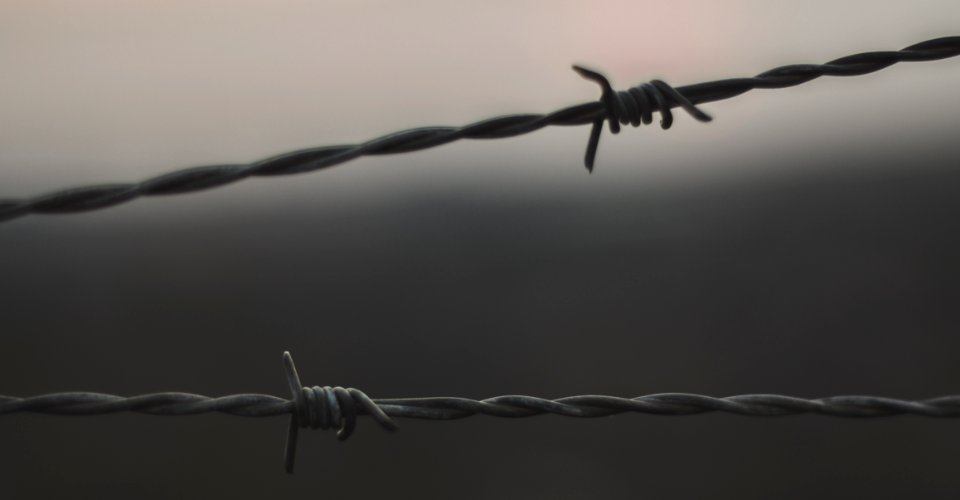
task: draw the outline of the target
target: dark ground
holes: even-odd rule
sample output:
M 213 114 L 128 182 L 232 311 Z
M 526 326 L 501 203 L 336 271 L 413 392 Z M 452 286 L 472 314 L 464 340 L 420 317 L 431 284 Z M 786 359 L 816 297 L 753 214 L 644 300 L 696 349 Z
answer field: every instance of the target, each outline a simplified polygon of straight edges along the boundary
M 807 397 L 863 393 L 916 399 L 960 392 L 960 299 L 959 149 L 950 143 L 935 154 L 886 155 L 887 165 L 855 167 L 875 157 L 776 159 L 765 168 L 794 174 L 693 186 L 642 187 L 641 182 L 602 198 L 545 193 L 503 198 L 466 190 L 427 190 L 380 203 L 320 203 L 240 213 L 177 211 L 177 199 L 145 200 L 86 216 L 30 217 L 0 226 L 0 394 L 22 396 L 67 390 L 92 390 L 126 395 L 172 389 L 214 395 L 256 391 L 287 397 L 279 353 L 291 349 L 307 384 L 356 386 L 374 397 L 529 394 L 551 397 L 587 393 L 631 395 L 683 390 L 718 396 L 769 391 Z M 0 417 L 1 498 L 735 498 L 958 498 L 960 422 L 912 417 L 854 421 L 813 415 L 765 419 L 716 414 L 686 417 L 627 415 L 586 421 L 550 416 L 519 420 L 479 417 L 453 422 L 400 421 L 401 432 L 388 436 L 364 418 L 352 440 L 340 444 L 329 431 L 302 434 L 297 475 L 283 475 L 281 453 L 287 419 L 247 419 L 220 415 L 168 418 L 127 414 L 82 418 L 22 414 Z M 259 183 L 229 188 L 256 194 Z M 145 216 L 153 209 L 171 211 L 161 217 Z

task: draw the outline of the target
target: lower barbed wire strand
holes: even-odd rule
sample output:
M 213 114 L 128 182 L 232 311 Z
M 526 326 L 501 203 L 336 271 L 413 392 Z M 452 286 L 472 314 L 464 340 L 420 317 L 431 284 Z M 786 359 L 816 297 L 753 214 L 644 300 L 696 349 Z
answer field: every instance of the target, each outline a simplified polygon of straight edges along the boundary
M 596 418 L 625 413 L 640 413 L 675 416 L 717 412 L 766 417 L 813 413 L 838 417 L 880 417 L 905 414 L 933 417 L 960 417 L 960 394 L 918 401 L 869 396 L 840 396 L 812 399 L 770 394 L 747 394 L 720 398 L 690 393 L 662 393 L 630 398 L 601 395 L 584 395 L 550 399 L 521 395 L 506 395 L 480 400 L 452 397 L 373 399 L 357 389 L 338 387 L 302 387 L 289 353 L 283 353 L 293 399 L 288 400 L 264 394 L 243 394 L 215 397 L 179 392 L 156 393 L 129 397 L 90 392 L 56 393 L 23 398 L 0 395 L 0 415 L 27 412 L 68 416 L 94 415 L 122 412 L 133 412 L 165 416 L 192 415 L 215 412 L 248 417 L 290 416 L 284 453 L 284 466 L 287 473 L 294 473 L 299 428 L 327 429 L 336 427 L 338 440 L 347 439 L 353 433 L 357 415 L 369 416 L 386 431 L 397 430 L 393 417 L 436 420 L 454 420 L 480 415 L 508 418 L 525 418 L 548 414 L 579 418 Z
M 775 394 L 753 394 L 718 397 L 686 393 L 661 393 L 629 398 L 604 395 L 583 395 L 549 399 L 523 395 L 504 395 L 480 400 L 457 397 L 437 397 L 373 399 L 358 389 L 326 386 L 303 386 L 291 354 L 283 351 L 282 360 L 291 396 L 290 400 L 263 394 L 242 394 L 214 397 L 182 392 L 161 392 L 127 397 L 95 392 L 63 392 L 26 397 L 0 396 L 0 415 L 28 412 L 67 416 L 75 416 L 130 412 L 167 416 L 218 413 L 249 417 L 290 416 L 284 453 L 284 468 L 289 473 L 293 473 L 300 428 L 337 429 L 337 439 L 345 440 L 353 433 L 358 415 L 368 416 L 384 430 L 393 431 L 398 429 L 393 417 L 438 420 L 453 420 L 479 415 L 507 418 L 525 418 L 548 414 L 578 418 L 598 418 L 624 413 L 641 413 L 663 415 L 690 415 L 711 412 L 724 412 L 742 415 L 769 417 L 810 413 L 841 417 L 878 417 L 905 414 L 933 417 L 960 417 L 960 395 L 951 395 L 918 401 L 859 395 L 807 399 Z
M 904 414 L 934 417 L 960 417 L 960 394 L 916 401 L 870 396 L 855 395 L 808 399 L 772 394 L 754 394 L 720 397 L 683 393 L 661 393 L 629 398 L 601 395 L 584 395 L 550 399 L 521 395 L 506 395 L 480 400 L 452 397 L 373 399 L 355 389 L 329 388 L 331 392 L 316 393 L 315 403 L 323 398 L 331 405 L 328 393 L 339 405 L 335 414 L 315 415 L 307 420 L 307 425 L 323 428 L 339 425 L 339 421 L 353 415 L 373 416 L 387 428 L 396 428 L 389 417 L 445 420 L 480 415 L 508 418 L 522 418 L 548 414 L 581 418 L 593 418 L 625 413 L 641 413 L 667 415 L 687 415 L 711 412 L 722 412 L 753 416 L 777 416 L 809 413 L 847 417 L 876 417 Z M 214 397 L 178 392 L 159 393 L 128 397 L 90 392 L 70 392 L 27 397 L 0 396 L 0 415 L 26 412 L 62 415 L 92 415 L 122 412 L 132 412 L 156 415 L 192 415 L 215 412 L 246 417 L 265 417 L 291 414 L 297 411 L 296 402 L 269 395 L 248 394 Z M 355 407 L 344 412 L 346 400 Z
M 710 118 L 695 105 L 731 98 L 754 89 L 770 89 L 792 87 L 823 76 L 856 76 L 880 70 L 899 62 L 939 60 L 960 55 L 960 36 L 949 36 L 921 42 L 897 51 L 868 52 L 839 58 L 823 64 L 798 64 L 779 67 L 752 77 L 720 80 L 673 88 L 659 79 L 624 91 L 605 90 L 601 100 L 576 105 L 546 114 L 524 114 L 496 117 L 460 127 L 424 127 L 393 133 L 358 144 L 317 147 L 281 154 L 247 164 L 212 165 L 188 168 L 160 175 L 138 183 L 106 184 L 67 189 L 23 199 L 0 199 L 0 221 L 11 220 L 31 213 L 46 214 L 82 212 L 117 205 L 139 197 L 187 193 L 229 184 L 248 177 L 288 175 L 320 170 L 367 155 L 397 154 L 435 147 L 462 139 L 498 139 L 526 134 L 548 126 L 569 126 L 593 124 L 584 161 L 591 170 L 604 120 L 614 132 L 619 130 L 620 123 L 629 124 L 649 123 L 653 112 L 660 111 L 664 128 L 672 122 L 671 107 L 682 107 L 698 120 L 705 121 Z

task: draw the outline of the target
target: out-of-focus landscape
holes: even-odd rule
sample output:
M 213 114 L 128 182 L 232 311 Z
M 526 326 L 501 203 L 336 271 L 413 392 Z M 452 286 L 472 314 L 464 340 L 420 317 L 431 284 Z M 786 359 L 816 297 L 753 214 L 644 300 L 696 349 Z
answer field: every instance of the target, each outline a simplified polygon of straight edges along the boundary
M 669 132 L 653 126 L 604 135 L 593 175 L 581 163 L 588 127 L 552 128 L 509 140 L 460 142 L 423 152 L 361 159 L 318 173 L 246 181 L 196 194 L 150 198 L 80 215 L 30 216 L 0 224 L 0 394 L 22 396 L 71 390 L 132 394 L 171 390 L 213 395 L 254 392 L 288 396 L 279 353 L 292 350 L 305 384 L 357 386 L 373 397 L 613 394 L 623 396 L 677 391 L 711 394 L 778 393 L 807 397 L 862 393 L 916 399 L 960 392 L 958 281 L 960 274 L 959 196 L 960 58 L 904 64 L 859 78 L 822 78 L 793 89 L 760 91 L 702 106 L 715 120 L 703 125 L 682 114 Z M 571 62 L 602 69 L 620 89 L 658 76 L 675 85 L 754 74 L 788 63 L 817 63 L 862 51 L 896 49 L 933 37 L 955 34 L 960 5 L 954 1 L 490 2 L 35 2 L 12 0 L 0 6 L 0 198 L 29 196 L 73 185 L 133 181 L 186 166 L 251 160 L 312 145 L 352 143 L 415 125 L 457 125 L 501 114 L 546 111 L 597 98 L 597 88 L 569 71 Z M 330 431 L 302 433 L 296 476 L 281 472 L 286 418 L 250 419 L 218 415 L 171 418 L 126 414 L 81 418 L 19 414 L 0 417 L 0 474 L 5 498 L 331 497 L 512 498 L 956 498 L 960 422 L 912 417 L 850 420 L 810 415 L 770 419 L 714 414 L 685 417 L 626 415 L 586 421 L 553 416 L 516 420 L 477 417 L 455 422 L 400 420 L 401 432 L 387 435 L 363 418 L 354 437 L 340 444 Z

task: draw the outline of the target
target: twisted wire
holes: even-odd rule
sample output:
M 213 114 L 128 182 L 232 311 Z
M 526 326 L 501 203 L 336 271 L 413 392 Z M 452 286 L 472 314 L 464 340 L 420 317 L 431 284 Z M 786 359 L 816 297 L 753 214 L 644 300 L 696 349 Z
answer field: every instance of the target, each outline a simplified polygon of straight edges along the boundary
M 584 418 L 604 417 L 624 413 L 639 413 L 663 415 L 689 415 L 713 412 L 724 412 L 748 416 L 772 417 L 810 413 L 839 417 L 867 418 L 909 414 L 930 417 L 960 417 L 960 394 L 921 400 L 909 400 L 870 396 L 849 395 L 809 399 L 773 394 L 752 394 L 718 397 L 685 393 L 659 393 L 629 398 L 601 395 L 582 395 L 551 399 L 522 395 L 505 395 L 480 400 L 456 397 L 390 398 L 368 398 L 386 417 L 437 420 L 453 420 L 479 415 L 510 418 L 524 418 L 547 414 Z M 44 414 L 77 416 L 129 412 L 166 416 L 218 413 L 247 417 L 264 417 L 298 414 L 297 400 L 262 394 L 243 394 L 215 397 L 179 392 L 166 392 L 127 397 L 93 392 L 64 392 L 27 397 L 0 396 L 0 415 L 26 412 Z M 354 415 L 370 415 L 371 406 L 357 406 Z M 337 427 L 331 423 L 323 428 Z
M 629 398 L 601 395 L 582 395 L 551 399 L 522 395 L 504 395 L 480 400 L 455 397 L 441 397 L 373 399 L 357 389 L 337 387 L 303 387 L 291 356 L 285 351 L 283 361 L 291 394 L 291 400 L 263 394 L 243 394 L 215 397 L 179 392 L 156 393 L 129 397 L 89 392 L 64 392 L 22 398 L 0 395 L 0 415 L 27 412 L 60 415 L 95 415 L 129 411 L 154 415 L 193 415 L 214 412 L 247 417 L 290 416 L 285 452 L 285 468 L 289 474 L 293 472 L 299 428 L 328 429 L 337 427 L 339 440 L 347 439 L 353 432 L 357 415 L 368 415 L 385 430 L 392 431 L 398 428 L 393 418 L 452 420 L 478 415 L 508 418 L 524 418 L 547 414 L 581 418 L 598 418 L 624 413 L 641 413 L 663 415 L 686 415 L 720 412 L 751 416 L 770 417 L 811 413 L 839 417 L 869 418 L 908 414 L 929 417 L 960 417 L 960 394 L 921 400 L 908 400 L 873 396 L 851 395 L 809 399 L 773 394 L 752 394 L 720 397 L 683 393 L 662 393 Z
M 960 36 L 950 36 L 921 42 L 897 51 L 866 52 L 839 58 L 823 64 L 798 64 L 779 67 L 752 77 L 718 80 L 674 88 L 657 79 L 625 92 L 612 93 L 604 76 L 576 66 L 578 73 L 601 84 L 604 94 L 600 100 L 572 106 L 547 114 L 521 114 L 496 117 L 460 127 L 445 126 L 416 128 L 390 134 L 358 144 L 316 147 L 287 153 L 246 164 L 227 164 L 202 166 L 175 171 L 136 183 L 103 184 L 61 190 L 30 198 L 0 200 L 0 222 L 33 213 L 44 214 L 78 212 L 108 207 L 140 197 L 187 193 L 229 184 L 248 177 L 288 175 L 313 171 L 333 166 L 362 156 L 404 153 L 435 147 L 462 139 L 496 139 L 521 135 L 549 126 L 568 126 L 593 124 L 585 158 L 587 169 L 592 170 L 602 124 L 606 120 L 615 134 L 621 121 L 650 123 L 652 112 L 660 111 L 665 129 L 672 121 L 671 108 L 681 106 L 700 121 L 710 119 L 694 105 L 735 97 L 753 89 L 771 89 L 795 86 L 823 76 L 855 76 L 874 72 L 900 62 L 939 60 L 960 55 Z

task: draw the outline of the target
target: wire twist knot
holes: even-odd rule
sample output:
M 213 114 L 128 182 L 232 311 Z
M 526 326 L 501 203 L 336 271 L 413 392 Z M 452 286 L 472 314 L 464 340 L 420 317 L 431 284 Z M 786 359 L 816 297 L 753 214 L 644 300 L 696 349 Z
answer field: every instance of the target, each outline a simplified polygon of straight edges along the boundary
M 673 122 L 672 105 L 678 105 L 700 122 L 709 122 L 713 118 L 698 108 L 688 99 L 673 87 L 661 80 L 655 79 L 623 91 L 614 91 L 608 79 L 600 73 L 574 64 L 573 69 L 583 78 L 596 82 L 602 89 L 600 100 L 604 107 L 604 114 L 596 118 L 593 123 L 585 156 L 585 164 L 588 171 L 592 172 L 604 120 L 608 122 L 610 131 L 615 134 L 619 133 L 621 124 L 637 127 L 642 123 L 649 125 L 652 121 L 653 112 L 659 111 L 661 115 L 661 128 L 665 130 L 670 128 Z
M 350 388 L 323 386 L 304 387 L 301 383 L 295 365 L 289 352 L 284 352 L 283 360 L 292 396 L 292 406 L 285 453 L 285 467 L 288 474 L 293 472 L 299 427 L 324 430 L 336 427 L 338 440 L 345 440 L 354 432 L 357 414 L 367 414 L 374 418 L 380 426 L 389 431 L 394 431 L 399 427 L 372 399 L 358 389 Z

